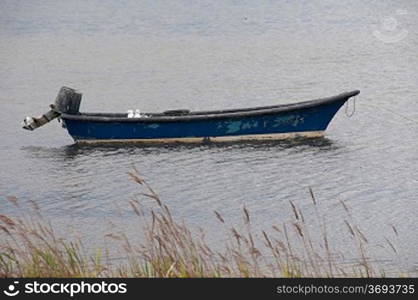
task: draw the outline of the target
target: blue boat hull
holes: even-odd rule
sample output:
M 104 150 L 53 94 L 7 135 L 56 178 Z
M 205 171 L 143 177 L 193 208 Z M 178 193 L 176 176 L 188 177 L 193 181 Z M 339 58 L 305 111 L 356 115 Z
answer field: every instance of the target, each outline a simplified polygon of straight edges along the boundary
M 110 118 L 90 117 L 65 114 L 61 116 L 63 122 L 69 133 L 76 142 L 127 142 L 131 141 L 142 142 L 182 142 L 217 141 L 264 139 L 277 139 L 298 136 L 319 136 L 323 134 L 333 117 L 349 97 L 323 103 L 317 105 L 284 110 L 259 112 L 255 113 L 217 115 L 207 118 L 187 118 L 175 117 L 165 120 L 158 119 L 154 121 L 153 118 L 144 119 Z

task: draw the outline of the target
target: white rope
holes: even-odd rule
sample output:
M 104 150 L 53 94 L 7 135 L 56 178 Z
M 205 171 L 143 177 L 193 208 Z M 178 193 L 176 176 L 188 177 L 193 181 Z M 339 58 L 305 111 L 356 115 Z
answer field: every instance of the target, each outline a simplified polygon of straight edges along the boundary
M 351 113 L 348 112 L 348 109 L 350 100 L 346 102 L 345 111 L 346 116 L 350 118 L 353 116 L 356 110 L 356 97 L 354 97 L 353 100 L 353 108 Z

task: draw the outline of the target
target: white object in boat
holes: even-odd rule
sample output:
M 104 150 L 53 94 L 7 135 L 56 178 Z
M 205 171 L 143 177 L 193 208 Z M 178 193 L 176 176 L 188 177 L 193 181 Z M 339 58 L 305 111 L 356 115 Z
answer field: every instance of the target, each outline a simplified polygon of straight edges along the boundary
M 127 113 L 127 117 L 129 118 L 133 118 L 134 116 L 134 111 L 132 110 L 128 110 Z
M 141 114 L 139 109 L 136 109 L 135 112 L 134 118 L 141 118 Z

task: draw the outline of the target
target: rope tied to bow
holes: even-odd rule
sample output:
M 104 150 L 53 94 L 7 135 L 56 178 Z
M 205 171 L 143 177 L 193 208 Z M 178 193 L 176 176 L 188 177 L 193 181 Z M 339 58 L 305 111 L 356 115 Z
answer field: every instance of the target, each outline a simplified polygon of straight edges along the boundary
M 350 118 L 355 114 L 356 108 L 356 97 L 353 97 L 353 107 L 350 113 L 349 110 L 349 104 L 350 100 L 346 102 L 345 111 L 345 115 Z

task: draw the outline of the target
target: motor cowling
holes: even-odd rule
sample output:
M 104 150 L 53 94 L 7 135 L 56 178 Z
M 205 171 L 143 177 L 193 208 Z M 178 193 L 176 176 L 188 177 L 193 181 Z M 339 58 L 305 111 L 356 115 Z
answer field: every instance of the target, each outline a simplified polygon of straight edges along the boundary
M 55 103 L 55 110 L 61 113 L 72 114 L 78 114 L 81 102 L 82 94 L 77 91 L 74 89 L 67 87 L 62 87 L 59 92 L 56 98 Z

